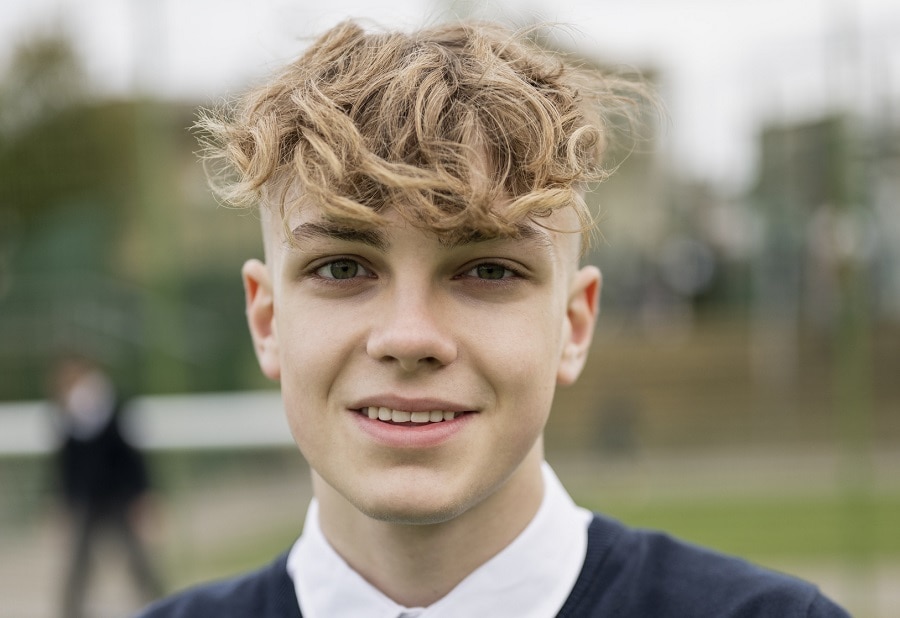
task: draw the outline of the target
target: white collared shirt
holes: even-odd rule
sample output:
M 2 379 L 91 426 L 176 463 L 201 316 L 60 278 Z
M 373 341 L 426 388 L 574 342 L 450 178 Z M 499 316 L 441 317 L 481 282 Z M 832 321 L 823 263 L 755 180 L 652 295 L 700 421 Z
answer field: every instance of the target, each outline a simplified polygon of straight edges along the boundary
M 508 546 L 469 575 L 444 597 L 426 608 L 406 608 L 394 602 L 366 581 L 339 556 L 324 537 L 319 524 L 318 502 L 312 499 L 302 534 L 291 549 L 287 563 L 287 570 L 292 579 L 302 614 L 306 618 L 457 618 L 461 616 L 514 616 L 518 618 L 548 618 L 556 615 L 568 597 L 582 568 L 587 548 L 587 529 L 592 516 L 590 512 L 575 505 L 547 463 L 543 464 L 544 494 L 541 505 L 531 522 Z

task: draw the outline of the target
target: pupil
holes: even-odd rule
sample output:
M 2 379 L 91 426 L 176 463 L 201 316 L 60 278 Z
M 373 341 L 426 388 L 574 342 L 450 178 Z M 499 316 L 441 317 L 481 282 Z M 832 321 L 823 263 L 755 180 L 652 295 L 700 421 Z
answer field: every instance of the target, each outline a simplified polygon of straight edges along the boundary
M 488 264 L 477 266 L 477 273 L 479 278 L 488 279 L 502 279 L 505 269 L 498 265 Z
M 349 260 L 342 260 L 331 263 L 330 267 L 331 275 L 336 279 L 347 279 L 355 277 L 358 271 L 358 265 L 356 262 Z

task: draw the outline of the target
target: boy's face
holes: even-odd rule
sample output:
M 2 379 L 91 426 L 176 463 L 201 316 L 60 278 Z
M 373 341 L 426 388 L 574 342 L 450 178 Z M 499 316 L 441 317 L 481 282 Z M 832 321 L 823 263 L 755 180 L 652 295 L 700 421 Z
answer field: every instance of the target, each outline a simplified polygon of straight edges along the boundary
M 359 511 L 386 522 L 429 523 L 450 520 L 495 494 L 539 446 L 556 384 L 573 382 L 582 368 L 594 328 L 600 275 L 594 267 L 577 268 L 577 234 L 555 233 L 529 223 L 520 236 L 448 244 L 388 212 L 386 227 L 364 232 L 336 229 L 308 207 L 289 222 L 296 242 L 283 242 L 280 221 L 266 221 L 268 265 L 252 259 L 244 268 L 248 318 L 261 367 L 268 377 L 280 380 L 288 420 L 297 445 L 319 477 Z M 548 227 L 570 230 L 576 219 L 570 213 L 558 212 L 547 219 Z

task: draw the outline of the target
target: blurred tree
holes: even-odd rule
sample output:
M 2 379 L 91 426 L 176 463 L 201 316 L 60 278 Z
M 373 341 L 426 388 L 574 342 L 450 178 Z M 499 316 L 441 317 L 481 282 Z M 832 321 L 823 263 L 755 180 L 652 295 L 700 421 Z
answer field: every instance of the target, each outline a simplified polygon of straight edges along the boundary
M 34 228 L 38 222 L 45 224 L 48 214 L 74 201 L 87 201 L 108 204 L 104 214 L 111 224 L 134 198 L 134 109 L 125 102 L 89 106 L 83 105 L 57 111 L 41 118 L 33 118 L 28 127 L 22 127 L 0 147 L 0 205 L 11 210 L 26 228 Z
M 130 391 L 151 392 L 240 388 L 250 352 L 242 321 L 238 259 L 258 244 L 256 225 L 242 226 L 239 218 L 217 214 L 193 152 L 197 144 L 188 132 L 195 106 L 149 99 L 111 101 L 97 98 L 72 44 L 63 35 L 40 35 L 19 45 L 7 69 L 0 76 L 0 342 L 0 400 L 34 398 L 43 395 L 43 369 L 58 347 L 84 347 L 113 365 L 117 381 Z M 210 253 L 211 240 L 233 239 L 216 253 Z M 243 238 L 254 239 L 243 254 L 227 250 L 248 243 Z
M 118 198 L 105 189 L 98 195 L 95 187 L 100 187 L 121 186 L 128 175 L 123 168 L 129 160 L 121 151 L 128 146 L 109 139 L 113 135 L 126 136 L 130 133 L 119 130 L 128 110 L 120 109 L 117 118 L 111 123 L 107 110 L 99 113 L 86 107 L 92 89 L 86 72 L 70 38 L 62 31 L 46 31 L 31 35 L 14 49 L 9 66 L 0 79 L 0 216 L 7 230 L 3 239 L 12 241 L 12 230 L 22 227 L 14 236 L 21 237 L 50 211 L 64 203 L 85 202 L 112 203 Z
M 45 32 L 29 37 L 14 50 L 9 68 L 0 85 L 0 134 L 7 137 L 25 129 L 32 124 L 54 113 L 84 101 L 91 89 L 87 74 L 69 37 L 61 32 Z

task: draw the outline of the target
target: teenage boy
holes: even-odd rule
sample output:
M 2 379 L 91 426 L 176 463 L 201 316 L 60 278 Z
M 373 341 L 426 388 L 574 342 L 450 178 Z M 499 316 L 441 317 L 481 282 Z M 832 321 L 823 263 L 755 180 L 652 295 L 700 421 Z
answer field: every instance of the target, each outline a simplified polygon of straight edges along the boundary
M 641 88 L 576 69 L 498 26 L 467 22 L 414 32 L 370 34 L 349 21 L 333 28 L 269 83 L 249 93 L 232 114 L 207 116 L 201 123 L 213 155 L 225 158 L 228 182 L 218 186 L 229 203 L 261 205 L 266 262 L 251 260 L 243 267 L 248 322 L 262 373 L 279 382 L 292 435 L 312 470 L 314 495 L 300 539 L 271 565 L 251 575 L 189 591 L 147 610 L 150 617 L 472 617 L 847 616 L 811 585 L 654 534 L 636 531 L 575 506 L 543 459 L 542 434 L 557 384 L 571 384 L 581 372 L 592 338 L 601 279 L 595 267 L 577 265 L 591 218 L 580 195 L 585 183 L 604 177 L 601 161 L 612 117 L 641 96 Z

